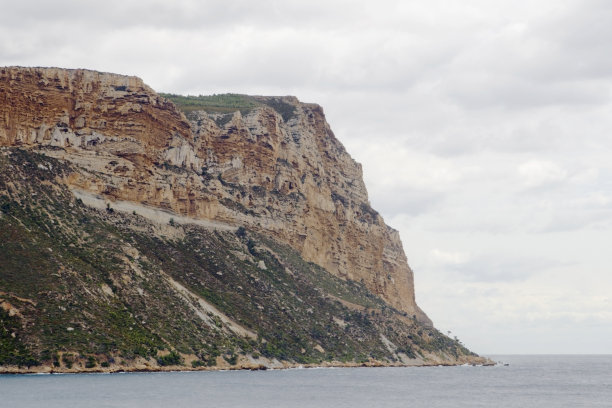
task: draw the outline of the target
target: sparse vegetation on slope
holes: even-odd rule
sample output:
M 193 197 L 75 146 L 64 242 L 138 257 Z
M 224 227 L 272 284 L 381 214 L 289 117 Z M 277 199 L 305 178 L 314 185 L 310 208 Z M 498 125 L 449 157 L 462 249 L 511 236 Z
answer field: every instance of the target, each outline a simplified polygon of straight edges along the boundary
M 75 170 L 60 161 L 18 149 L 5 149 L 0 152 L 0 346 L 0 366 L 46 366 L 58 370 L 96 369 L 128 366 L 137 361 L 145 361 L 150 367 L 179 366 L 187 368 L 226 366 L 277 360 L 291 363 L 318 364 L 325 362 L 364 363 L 375 360 L 388 363 L 440 353 L 457 357 L 470 354 L 461 344 L 395 310 L 360 284 L 335 277 L 317 265 L 305 262 L 294 249 L 242 227 L 235 231 L 217 231 L 189 225 L 164 226 L 173 230 L 172 236 L 165 236 L 158 227 L 136 214 L 89 208 L 71 194 L 61 182 L 62 177 Z

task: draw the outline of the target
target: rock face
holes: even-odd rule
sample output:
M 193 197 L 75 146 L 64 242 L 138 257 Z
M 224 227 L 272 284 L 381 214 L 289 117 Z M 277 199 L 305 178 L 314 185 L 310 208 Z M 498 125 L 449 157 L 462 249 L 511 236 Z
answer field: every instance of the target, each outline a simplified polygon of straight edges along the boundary
M 64 181 L 70 188 L 98 195 L 109 201 L 131 201 L 189 217 L 240 226 L 267 234 L 299 251 L 303 258 L 319 265 L 341 278 L 360 282 L 395 308 L 427 324 L 432 324 L 415 302 L 413 276 L 403 251 L 398 232 L 386 225 L 380 215 L 370 207 L 360 165 L 353 160 L 332 132 L 319 105 L 302 103 L 293 97 L 249 97 L 249 108 L 223 111 L 189 109 L 187 117 L 171 102 L 153 91 L 138 78 L 81 70 L 9 67 L 0 69 L 0 146 L 22 146 L 36 149 L 49 156 L 69 161 L 82 169 L 66 176 Z

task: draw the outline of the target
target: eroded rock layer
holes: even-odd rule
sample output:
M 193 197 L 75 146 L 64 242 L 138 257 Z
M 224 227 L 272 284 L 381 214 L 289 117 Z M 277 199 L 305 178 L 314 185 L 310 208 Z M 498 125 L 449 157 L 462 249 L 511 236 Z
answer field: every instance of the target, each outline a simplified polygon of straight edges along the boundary
M 316 263 L 340 278 L 361 282 L 390 305 L 426 324 L 431 323 L 415 302 L 412 272 L 407 263 L 397 231 L 389 227 L 369 203 L 360 165 L 353 160 L 332 132 L 319 105 L 302 103 L 293 97 L 243 97 L 249 103 L 239 109 L 215 108 L 189 109 L 187 116 L 167 99 L 157 94 L 138 78 L 83 70 L 9 67 L 0 69 L 0 145 L 33 148 L 53 157 L 71 162 L 79 169 L 65 176 L 64 181 L 71 189 L 100 196 L 112 206 L 115 201 L 127 201 L 170 211 L 178 215 L 238 226 L 268 234 L 296 249 L 304 259 Z

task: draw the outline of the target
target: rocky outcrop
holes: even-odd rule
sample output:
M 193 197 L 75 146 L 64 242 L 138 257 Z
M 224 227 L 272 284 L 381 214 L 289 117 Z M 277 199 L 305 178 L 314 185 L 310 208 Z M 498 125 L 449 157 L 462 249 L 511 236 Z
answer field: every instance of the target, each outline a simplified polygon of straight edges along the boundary
M 167 147 L 174 136 L 186 139 L 191 137 L 189 125 L 171 103 L 157 95 L 138 78 L 83 70 L 68 70 L 53 68 L 0 68 L 2 114 L 0 118 L 0 139 L 4 145 L 39 144 L 61 147 L 88 147 L 105 140 L 114 141 L 140 142 L 140 148 L 159 149 Z
M 361 282 L 395 308 L 428 324 L 429 320 L 415 302 L 412 272 L 407 263 L 397 231 L 387 226 L 381 216 L 371 208 L 362 176 L 361 166 L 352 159 L 330 129 L 320 105 L 302 103 L 293 97 L 250 97 L 254 105 L 247 110 L 222 113 L 209 110 L 191 110 L 187 117 L 168 100 L 158 95 L 138 78 L 83 70 L 9 67 L 0 69 L 0 145 L 32 147 L 54 157 L 70 161 L 82 169 L 67 176 L 64 181 L 72 188 L 99 195 L 108 200 L 132 201 L 170 211 L 179 215 L 248 227 L 266 233 L 298 250 L 305 259 L 321 266 L 341 278 Z

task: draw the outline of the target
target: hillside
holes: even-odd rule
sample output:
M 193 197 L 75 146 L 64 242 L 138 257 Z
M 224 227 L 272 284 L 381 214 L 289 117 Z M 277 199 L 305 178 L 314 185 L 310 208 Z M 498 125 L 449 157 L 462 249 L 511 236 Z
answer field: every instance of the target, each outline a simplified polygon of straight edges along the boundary
M 398 235 L 369 204 L 359 165 L 353 161 L 332 133 L 319 105 L 305 104 L 292 97 L 252 97 L 233 95 L 194 98 L 158 95 L 137 78 L 82 70 L 0 67 L 0 171 L 0 365 L 3 371 L 59 371 L 285 367 L 297 364 L 332 365 L 406 365 L 480 363 L 487 362 L 437 331 L 415 302 L 413 280 Z

